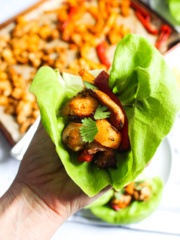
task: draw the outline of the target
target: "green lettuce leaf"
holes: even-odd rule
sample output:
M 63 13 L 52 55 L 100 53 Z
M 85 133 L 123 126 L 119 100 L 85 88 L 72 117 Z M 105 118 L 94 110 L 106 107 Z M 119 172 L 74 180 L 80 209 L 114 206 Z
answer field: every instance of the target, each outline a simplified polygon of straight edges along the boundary
M 179 25 L 180 23 L 180 1 L 178 0 L 167 0 L 169 7 L 169 9 L 171 14 L 177 22 Z
M 120 210 L 121 211 L 116 211 L 112 209 L 107 205 L 94 207 L 90 209 L 94 215 L 95 215 L 104 221 L 114 224 L 126 224 L 135 223 L 141 221 L 147 217 L 152 214 L 152 212 L 156 209 L 159 204 L 161 200 L 163 189 L 163 184 L 160 178 L 156 177 L 152 179 L 146 179 L 145 181 L 149 183 L 151 187 L 151 194 L 150 198 L 146 201 L 142 202 L 138 201 L 134 201 L 132 204 L 125 208 Z
M 41 67 L 38 71 L 31 85 L 30 90 L 37 97 L 37 101 L 40 109 L 41 120 L 46 130 L 54 143 L 56 147 L 56 150 L 67 172 L 72 179 L 77 185 L 81 187 L 84 192 L 90 196 L 97 194 L 100 190 L 109 184 L 111 184 L 110 176 L 107 170 L 102 170 L 98 169 L 96 165 L 86 162 L 80 164 L 77 160 L 78 153 L 69 150 L 65 145 L 62 140 L 62 132 L 68 122 L 66 117 L 62 116 L 61 111 L 62 106 L 73 96 L 79 92 L 79 86 L 76 92 L 74 88 L 69 89 L 69 86 L 67 86 L 66 81 L 62 78 L 57 70 L 54 70 L 49 67 Z M 68 77 L 71 77 L 70 73 Z M 82 83 L 82 79 L 80 85 L 80 87 Z
M 112 197 L 113 197 L 114 191 L 115 190 L 110 189 L 112 190 L 110 190 L 104 194 L 104 195 L 99 198 L 94 202 L 84 208 L 87 209 L 92 208 L 104 205 L 108 202 L 109 202 Z
M 115 52 L 111 71 L 109 84 L 113 91 L 119 98 L 125 109 L 129 122 L 129 134 L 133 160 L 131 172 L 128 174 L 134 175 L 134 178 L 141 172 L 153 156 L 162 140 L 170 131 L 173 125 L 177 113 L 180 108 L 180 94 L 177 88 L 176 80 L 162 56 L 145 38 L 128 34 L 119 43 Z
M 144 168 L 146 164 L 150 161 L 161 141 L 169 132 L 174 122 L 176 113 L 180 107 L 180 97 L 175 85 L 175 80 L 163 58 L 153 46 L 148 41 L 141 37 L 133 35 L 129 35 L 120 41 L 115 52 L 114 59 L 110 76 L 110 86 L 123 103 L 126 112 L 129 119 L 129 131 L 131 146 L 131 150 L 122 153 L 118 152 L 116 155 L 117 161 L 117 169 L 100 169 L 92 162 L 85 162 L 81 163 L 77 161 L 77 157 L 78 153 L 69 150 L 62 141 L 62 132 L 68 122 L 67 118 L 61 114 L 61 109 L 68 100 L 82 89 L 83 85 L 81 78 L 67 73 L 61 76 L 58 70 L 54 70 L 48 67 L 44 67 L 40 68 L 35 77 L 29 90 L 36 95 L 40 109 L 42 122 L 46 130 L 50 136 L 56 147 L 57 152 L 67 172 L 74 182 L 89 196 L 93 196 L 105 187 L 110 184 L 116 189 L 120 189 L 126 184 L 134 179 Z M 91 73 L 97 76 L 100 71 L 92 71 Z

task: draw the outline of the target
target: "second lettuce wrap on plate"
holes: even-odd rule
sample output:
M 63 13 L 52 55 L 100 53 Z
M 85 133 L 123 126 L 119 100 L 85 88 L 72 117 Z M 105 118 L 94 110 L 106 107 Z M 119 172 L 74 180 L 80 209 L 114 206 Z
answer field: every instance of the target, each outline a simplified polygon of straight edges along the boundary
M 93 214 L 101 219 L 106 222 L 113 224 L 126 224 L 135 223 L 141 221 L 151 215 L 154 210 L 156 209 L 160 202 L 162 195 L 163 188 L 163 184 L 160 178 L 156 177 L 152 178 L 154 179 L 147 178 L 149 179 L 144 179 L 144 181 L 150 188 L 149 198 L 144 201 L 140 200 L 132 199 L 131 203 L 127 206 L 125 208 L 119 209 L 115 208 L 119 205 L 115 205 L 111 206 L 112 204 L 111 200 L 112 201 L 109 197 L 113 190 L 112 190 L 104 195 L 104 199 L 107 198 L 107 202 L 99 201 L 103 198 L 102 197 L 89 206 L 90 209 Z M 143 191 L 143 187 L 141 190 L 142 181 L 138 182 L 138 181 L 134 183 L 136 187 L 136 192 L 139 191 Z M 147 197 L 147 191 L 144 191 L 144 198 Z M 127 191 L 131 192 L 132 188 L 131 190 L 132 183 Z M 116 193 L 114 194 L 118 194 L 120 193 Z M 102 202 L 102 204 L 99 203 Z
M 180 108 L 180 95 L 176 86 L 176 81 L 161 54 L 144 38 L 136 35 L 128 34 L 118 44 L 115 52 L 109 79 L 109 85 L 111 89 L 120 100 L 125 110 L 128 120 L 129 137 L 131 147 L 127 152 L 116 152 L 117 165 L 117 169 L 108 168 L 104 169 L 100 169 L 92 162 L 78 162 L 77 159 L 78 154 L 68 149 L 62 141 L 62 132 L 68 122 L 67 118 L 61 114 L 62 108 L 69 99 L 74 96 L 84 88 L 83 82 L 80 76 L 75 76 L 70 74 L 64 73 L 60 75 L 58 70 L 54 70 L 48 67 L 43 67 L 39 69 L 31 85 L 30 90 L 37 98 L 40 110 L 42 123 L 56 146 L 56 150 L 68 174 L 77 185 L 89 196 L 93 196 L 109 184 L 116 189 L 121 189 L 129 182 L 133 181 L 143 170 L 148 162 L 150 161 L 164 137 L 169 133 L 174 123 L 176 114 Z M 98 73 L 95 71 L 95 78 Z

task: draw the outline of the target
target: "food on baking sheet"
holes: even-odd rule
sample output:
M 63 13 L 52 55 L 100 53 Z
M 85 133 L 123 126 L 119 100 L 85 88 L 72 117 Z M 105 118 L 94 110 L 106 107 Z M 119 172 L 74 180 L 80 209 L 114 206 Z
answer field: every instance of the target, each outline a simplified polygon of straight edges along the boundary
M 38 68 L 42 66 L 48 66 L 59 69 L 61 73 L 65 71 L 76 75 L 82 69 L 90 70 L 97 69 L 102 69 L 107 70 L 111 65 L 111 57 L 114 47 L 127 33 L 139 31 L 138 23 L 133 28 L 130 20 L 136 16 L 140 21 L 141 28 L 145 27 L 144 32 L 145 35 L 157 34 L 158 30 L 153 24 L 152 17 L 146 10 L 137 3 L 129 0 L 121 0 L 77 1 L 68 0 L 63 2 L 57 0 L 55 7 L 41 12 L 41 5 L 38 9 L 33 10 L 33 16 L 29 18 L 29 14 L 17 17 L 16 22 L 12 29 L 2 36 L 0 32 L 0 50 L 1 54 L 0 65 L 0 80 L 5 80 L 0 87 L 0 105 L 3 106 L 5 113 L 12 115 L 19 126 L 19 130 L 21 134 L 25 133 L 40 113 L 33 96 L 27 93 L 31 82 Z M 162 39 L 156 43 L 159 49 L 161 48 Z M 19 112 L 19 108 L 23 103 L 22 113 Z M 167 33 L 166 40 L 168 39 L 170 33 Z M 28 94 L 28 99 L 23 96 Z M 143 34 L 140 30 L 139 34 Z M 43 9 L 45 4 L 42 4 Z
M 147 164 L 152 158 L 161 142 L 171 129 L 175 120 L 176 115 L 180 108 L 180 94 L 177 88 L 175 79 L 162 56 L 145 38 L 136 35 L 128 34 L 119 42 L 115 52 L 112 66 L 107 73 L 103 71 L 93 71 L 89 74 L 82 72 L 83 78 L 87 75 L 87 81 L 83 81 L 80 76 L 72 75 L 67 73 L 59 74 L 58 69 L 54 70 L 48 67 L 44 67 L 39 70 L 32 83 L 30 91 L 34 93 L 36 97 L 40 108 L 42 123 L 55 144 L 57 152 L 68 174 L 73 180 L 84 192 L 90 196 L 97 194 L 101 189 L 110 184 L 117 190 L 122 188 L 129 182 L 133 181 L 143 170 Z M 89 100 L 93 102 L 90 107 Z M 109 101 L 115 102 L 109 105 Z M 111 113 L 114 117 L 111 120 Z M 83 114 L 83 108 L 86 110 Z M 82 109 L 82 113 L 78 112 Z
M 161 199 L 163 188 L 163 184 L 160 178 L 156 177 L 151 179 L 149 178 L 137 181 L 132 182 L 127 185 L 121 190 L 117 191 L 111 190 L 102 197 L 87 207 L 92 211 L 92 213 L 104 221 L 114 224 L 128 224 L 137 222 L 141 221 L 153 213 L 159 204 Z
M 19 130 L 21 134 L 25 133 L 30 126 L 32 125 L 39 114 L 39 110 L 34 97 L 28 92 L 29 86 L 35 74 L 39 67 L 46 65 L 57 68 L 61 71 L 67 71 L 74 74 L 78 74 L 78 72 L 82 67 L 88 70 L 95 69 L 107 69 L 106 62 L 104 62 L 106 48 L 110 45 L 105 41 L 106 35 L 111 44 L 116 44 L 125 34 L 130 32 L 129 27 L 125 24 L 118 25 L 114 24 L 120 12 L 121 7 L 118 1 L 113 2 L 109 1 L 105 2 L 101 1 L 94 5 L 85 1 L 67 1 L 57 8 L 52 10 L 45 11 L 37 17 L 29 20 L 27 16 L 19 16 L 16 20 L 15 25 L 11 31 L 0 36 L 0 50 L 1 54 L 0 67 L 0 106 L 4 106 L 4 112 L 13 116 L 19 126 Z M 100 62 L 94 60 L 88 57 L 89 52 L 96 47 Z M 90 14 L 91 19 L 90 25 L 82 20 L 84 16 Z M 74 60 L 69 61 L 68 53 L 72 53 Z M 103 13 L 99 15 L 99 9 L 103 9 Z M 113 25 L 113 34 L 110 33 Z M 102 51 L 104 45 L 104 53 Z

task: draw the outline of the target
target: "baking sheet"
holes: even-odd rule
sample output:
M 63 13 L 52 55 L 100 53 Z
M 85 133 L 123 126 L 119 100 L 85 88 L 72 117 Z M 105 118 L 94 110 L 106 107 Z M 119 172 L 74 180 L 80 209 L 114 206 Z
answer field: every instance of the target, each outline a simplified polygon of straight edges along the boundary
M 44 11 L 58 8 L 62 5 L 62 0 L 51 0 L 47 1 L 42 1 L 39 5 L 39 3 L 32 7 L 29 12 L 25 14 L 26 20 L 32 20 L 40 17 L 40 23 L 48 23 L 55 24 L 53 23 L 56 19 L 56 13 L 50 14 L 44 14 Z M 11 144 L 12 146 L 16 143 L 21 139 L 23 135 L 19 131 L 19 126 L 16 122 L 15 117 L 12 116 L 3 112 L 3 108 L 4 107 L 0 106 L 0 127 Z M 144 27 L 139 21 L 135 15 L 134 10 L 130 8 L 130 16 L 126 18 L 120 15 L 117 20 L 117 23 L 122 24 L 128 25 L 131 30 L 131 33 L 138 34 L 143 36 L 149 40 L 154 45 L 158 37 L 148 33 Z M 161 49 L 161 53 L 163 54 L 172 47 L 174 42 L 176 43 L 179 39 L 179 35 L 176 30 L 173 29 L 170 37 L 166 43 L 164 43 Z M 168 23 L 164 20 L 142 3 L 139 1 L 133 1 L 141 5 L 149 12 L 152 17 L 152 24 L 159 28 L 162 24 L 166 24 Z M 16 65 L 15 69 L 27 79 L 29 78 L 30 71 L 34 69 L 30 66 Z M 0 26 L 1 30 L 0 31 L 0 35 L 4 34 L 11 31 L 15 26 L 14 18 L 4 24 Z M 68 44 L 60 40 L 54 40 L 46 45 L 47 48 L 54 45 L 58 46 L 62 46 L 68 49 Z M 111 45 L 107 50 L 107 55 L 111 63 L 112 62 L 115 49 L 117 45 Z M 96 52 L 95 48 L 92 48 L 88 57 L 88 58 L 93 60 L 99 62 Z M 76 51 L 67 49 L 68 59 L 69 64 L 76 56 Z M 88 22 L 89 24 L 94 22 L 94 20 L 89 14 L 85 14 L 80 21 L 83 22 Z M 93 1 L 86 3 L 88 4 L 97 5 L 97 1 Z

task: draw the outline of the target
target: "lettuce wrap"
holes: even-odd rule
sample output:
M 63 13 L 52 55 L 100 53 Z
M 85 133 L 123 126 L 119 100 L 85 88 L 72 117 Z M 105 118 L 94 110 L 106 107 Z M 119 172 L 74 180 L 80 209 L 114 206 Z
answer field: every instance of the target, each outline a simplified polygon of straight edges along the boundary
M 167 0 L 167 4 L 168 2 L 170 12 L 174 19 L 177 21 L 178 25 L 180 25 L 180 1 L 178 0 Z
M 175 120 L 175 117 L 180 107 L 180 95 L 176 86 L 176 81 L 161 54 L 145 38 L 136 35 L 128 34 L 118 43 L 114 56 L 114 58 L 110 72 L 109 85 L 112 90 L 119 98 L 126 112 L 129 123 L 129 135 L 131 147 L 129 151 L 116 153 L 117 165 L 117 169 L 100 169 L 92 162 L 85 162 L 81 163 L 77 161 L 78 153 L 69 150 L 62 140 L 62 132 L 69 120 L 60 112 L 62 108 L 69 99 L 83 89 L 83 83 L 81 77 L 65 73 L 60 76 L 58 69 L 54 70 L 49 67 L 41 67 L 38 71 L 34 79 L 29 91 L 35 94 L 40 110 L 42 122 L 47 132 L 56 146 L 56 150 L 68 174 L 75 183 L 89 196 L 93 196 L 109 184 L 116 189 L 121 189 L 126 184 L 134 180 L 143 170 L 148 162 L 150 161 L 164 137 L 169 133 Z M 94 70 L 93 75 L 97 76 L 98 72 Z
M 99 198 L 94 202 L 84 208 L 87 209 L 92 208 L 104 205 L 108 202 L 109 202 L 112 197 L 113 197 L 114 191 L 112 188 L 111 190 L 110 190 L 104 194 L 104 195 Z
M 141 221 L 147 217 L 152 214 L 152 212 L 156 209 L 159 204 L 161 200 L 163 189 L 163 184 L 160 178 L 156 177 L 152 179 L 147 179 L 144 181 L 148 182 L 151 187 L 151 194 L 148 200 L 146 201 L 134 201 L 127 207 L 118 211 L 113 210 L 108 204 L 101 206 L 94 207 L 90 208 L 91 212 L 98 217 L 104 221 L 114 224 L 126 224 L 135 223 Z

